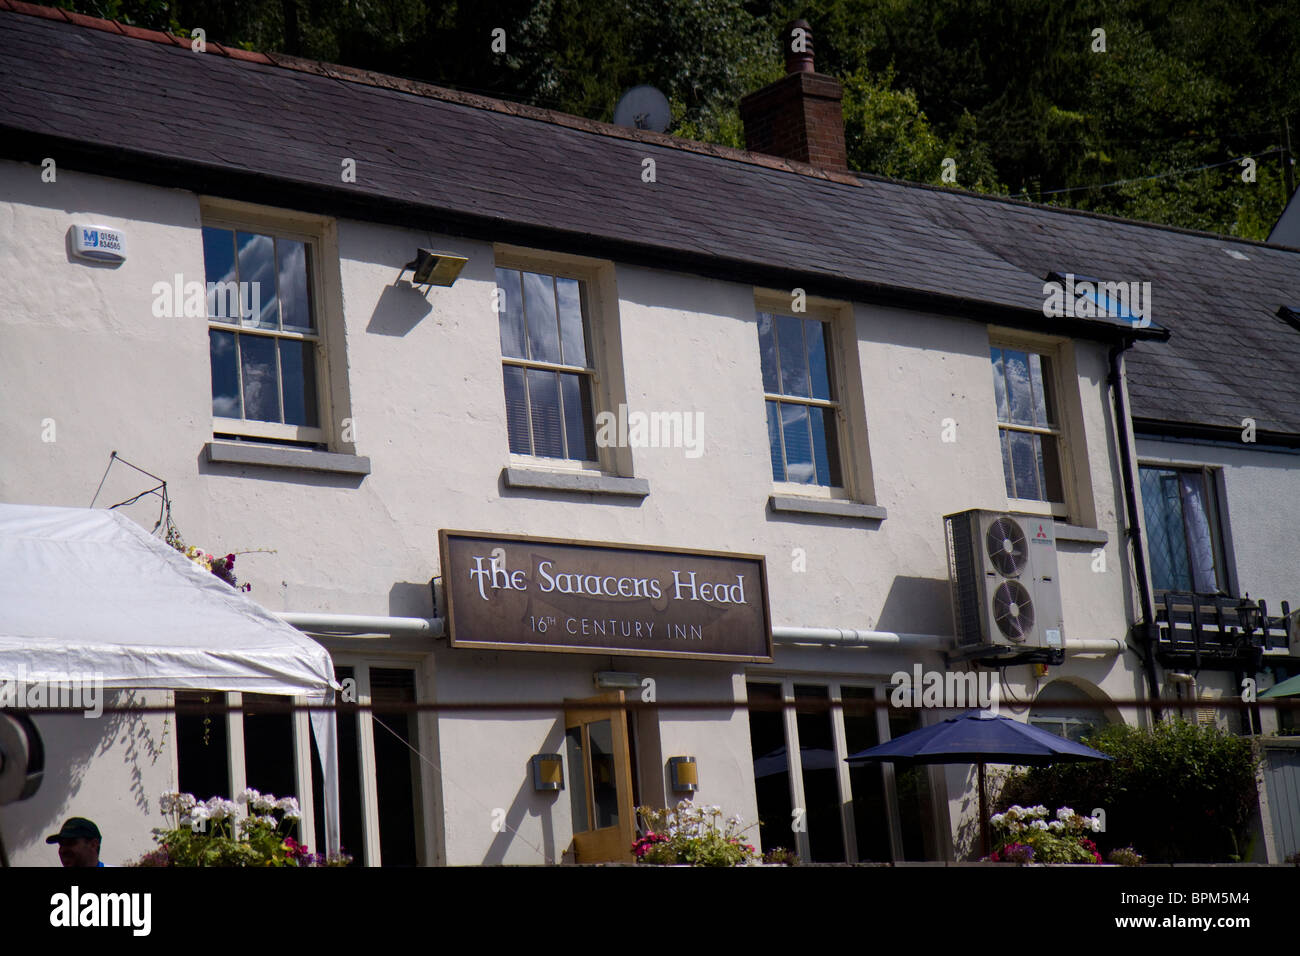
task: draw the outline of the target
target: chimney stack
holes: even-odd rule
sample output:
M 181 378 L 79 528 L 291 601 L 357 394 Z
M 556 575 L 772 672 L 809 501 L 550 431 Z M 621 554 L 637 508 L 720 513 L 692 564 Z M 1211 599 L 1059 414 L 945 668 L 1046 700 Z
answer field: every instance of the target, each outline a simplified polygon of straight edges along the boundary
M 738 106 L 745 130 L 746 146 L 748 150 L 838 170 L 847 169 L 847 160 L 841 104 L 843 88 L 836 79 L 815 72 L 811 29 L 806 21 L 795 20 L 785 26 L 783 37 L 787 76 L 743 98 Z

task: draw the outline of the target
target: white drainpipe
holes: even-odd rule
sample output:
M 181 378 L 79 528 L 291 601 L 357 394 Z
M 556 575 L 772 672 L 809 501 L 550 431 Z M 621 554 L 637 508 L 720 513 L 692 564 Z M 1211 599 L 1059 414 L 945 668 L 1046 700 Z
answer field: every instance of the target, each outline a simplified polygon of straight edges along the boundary
M 443 618 L 425 618 L 335 614 L 312 612 L 278 612 L 276 616 L 301 630 L 322 635 L 384 634 L 441 637 L 445 632 Z M 774 642 L 782 644 L 807 644 L 831 646 L 942 648 L 953 640 L 947 635 L 891 632 L 845 628 L 785 626 L 772 628 Z M 1091 639 L 1087 640 L 1068 640 L 1065 650 L 1068 655 L 1092 654 L 1109 656 L 1124 653 L 1124 641 L 1117 639 Z

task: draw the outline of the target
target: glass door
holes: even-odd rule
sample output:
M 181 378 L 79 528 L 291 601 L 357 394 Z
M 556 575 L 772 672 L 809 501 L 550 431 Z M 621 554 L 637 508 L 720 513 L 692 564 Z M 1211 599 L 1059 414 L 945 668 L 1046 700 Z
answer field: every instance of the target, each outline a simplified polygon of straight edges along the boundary
M 633 860 L 631 846 L 635 839 L 635 829 L 630 752 L 626 718 L 621 705 L 624 699 L 622 690 L 587 699 L 566 701 L 566 705 L 589 705 L 566 708 L 565 717 L 568 781 L 573 823 L 575 859 L 580 863 Z M 599 704 L 614 705 L 609 707 L 589 706 Z

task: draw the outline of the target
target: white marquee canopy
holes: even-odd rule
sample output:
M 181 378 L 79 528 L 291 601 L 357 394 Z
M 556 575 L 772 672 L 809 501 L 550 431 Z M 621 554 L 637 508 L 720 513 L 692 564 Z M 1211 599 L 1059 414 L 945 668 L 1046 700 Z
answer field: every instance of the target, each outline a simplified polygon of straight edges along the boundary
M 0 680 L 26 681 L 39 674 L 43 680 L 79 680 L 91 675 L 106 688 L 192 689 L 304 696 L 312 703 L 332 703 L 336 686 L 328 651 L 121 514 L 108 510 L 0 504 Z M 336 733 L 333 711 L 312 711 L 311 722 L 325 772 L 327 852 L 339 849 Z

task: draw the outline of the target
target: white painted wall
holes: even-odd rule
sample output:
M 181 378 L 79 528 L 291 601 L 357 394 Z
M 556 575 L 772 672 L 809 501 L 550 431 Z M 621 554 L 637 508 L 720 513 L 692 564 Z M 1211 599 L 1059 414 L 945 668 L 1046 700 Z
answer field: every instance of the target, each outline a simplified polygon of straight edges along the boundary
M 951 631 L 942 515 L 956 510 L 1007 507 L 998 447 L 986 327 L 963 320 L 862 305 L 850 306 L 872 479 L 863 496 L 889 511 L 880 525 L 769 513 L 770 473 L 752 287 L 619 264 L 606 269 L 602 287 L 616 300 L 618 372 L 632 408 L 704 412 L 705 452 L 692 460 L 679 449 L 635 449 L 624 456 L 652 490 L 646 501 L 503 490 L 500 472 L 509 463 L 497 324 L 491 305 L 495 251 L 490 244 L 352 221 L 337 224 L 341 314 L 328 345 L 345 366 L 348 409 L 356 424 L 356 454 L 371 456 L 373 473 L 361 481 L 291 471 L 208 465 L 202 454 L 211 432 L 207 325 L 203 320 L 151 316 L 153 282 L 203 278 L 199 196 L 69 172 L 44 185 L 35 166 L 0 163 L 0 375 L 7 397 L 0 419 L 0 501 L 88 506 L 112 450 L 167 480 L 177 522 L 187 539 L 212 551 L 268 550 L 240 557 L 236 571 L 271 610 L 410 615 L 432 613 L 427 583 L 438 571 L 437 531 L 448 528 L 765 554 L 774 623 L 944 633 Z M 558 853 L 570 840 L 567 797 L 537 797 L 527 779 L 527 757 L 560 744 L 559 712 L 531 717 L 441 717 L 438 723 L 447 862 L 537 862 L 536 845 Z M 591 697 L 594 669 L 633 669 L 661 680 L 659 699 L 742 698 L 744 674 L 872 675 L 883 681 L 918 658 L 910 651 L 782 647 L 774 664 L 747 666 L 515 653 L 481 656 L 439 646 L 424 700 Z M 1064 352 L 1067 418 L 1079 495 L 1071 520 L 1107 531 L 1107 572 L 1093 573 L 1091 545 L 1059 543 L 1067 638 L 1122 637 L 1130 595 L 1115 521 L 1121 507 L 1112 453 L 1103 346 L 1081 343 Z M 755 819 L 747 718 L 738 713 L 667 713 L 661 718 L 662 756 L 696 755 L 704 788 L 699 799 Z M 72 261 L 64 249 L 68 226 L 83 219 L 120 227 L 127 233 L 129 260 L 117 269 Z M 469 257 L 456 286 L 419 293 L 392 285 L 417 244 Z M 1130 697 L 1139 686 L 1136 660 L 1071 660 L 1066 666 L 1114 696 Z M 144 491 L 149 480 L 118 465 L 103 485 L 99 507 Z M 24 811 L 55 822 L 67 801 L 51 786 Z M 501 805 L 518 835 L 493 834 L 485 813 Z M 113 811 L 106 819 L 114 830 L 146 829 L 133 812 Z M 127 509 L 146 528 L 158 518 L 155 499 Z M 1017 692 L 1031 694 L 1035 683 L 1026 666 L 1007 673 Z M 941 441 L 944 418 L 957 421 L 958 441 Z M 118 741 L 101 759 L 135 761 Z M 57 442 L 40 441 L 46 418 L 57 424 Z M 806 573 L 791 569 L 795 547 L 807 553 Z M 147 770 L 142 786 L 158 791 L 163 778 Z M 942 668 L 938 654 L 921 656 L 927 667 Z

